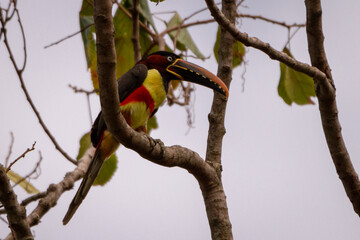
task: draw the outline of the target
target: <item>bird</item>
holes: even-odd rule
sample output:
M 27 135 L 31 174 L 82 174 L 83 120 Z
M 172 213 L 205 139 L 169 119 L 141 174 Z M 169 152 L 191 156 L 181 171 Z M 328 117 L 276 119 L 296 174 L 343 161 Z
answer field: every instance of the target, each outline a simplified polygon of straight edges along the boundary
M 168 87 L 171 80 L 179 80 L 191 82 L 210 88 L 224 95 L 227 100 L 229 93 L 226 84 L 219 78 L 206 69 L 187 61 L 183 60 L 179 55 L 165 51 L 159 51 L 143 57 L 134 67 L 124 74 L 118 80 L 118 91 L 119 95 L 121 112 L 127 123 L 130 127 L 139 132 L 146 132 L 147 124 L 150 117 L 154 115 L 165 100 L 168 91 Z M 63 219 L 63 224 L 66 225 L 70 220 L 88 193 L 100 170 L 103 164 L 116 150 L 120 144 L 107 128 L 106 124 L 101 111 L 100 111 L 91 129 L 91 141 L 96 150 L 88 169 L 85 174 L 79 188 L 70 204 L 67 212 Z

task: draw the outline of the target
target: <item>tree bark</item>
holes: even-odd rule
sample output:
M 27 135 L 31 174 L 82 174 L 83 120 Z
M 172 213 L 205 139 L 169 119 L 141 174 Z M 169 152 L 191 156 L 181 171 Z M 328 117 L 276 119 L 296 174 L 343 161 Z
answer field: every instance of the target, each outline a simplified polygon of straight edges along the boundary
M 232 228 L 228 212 L 226 198 L 221 179 L 221 175 L 222 169 L 221 160 L 222 146 L 223 138 L 226 132 L 224 124 L 226 109 L 226 101 L 224 97 L 217 93 L 215 93 L 212 105 L 211 111 L 208 116 L 209 122 L 209 129 L 207 142 L 206 161 L 214 167 L 219 178 L 219 184 L 209 189 L 203 189 L 203 196 L 206 207 L 209 222 L 212 234 L 212 239 L 233 239 L 232 232 Z M 229 89 L 232 78 L 233 42 L 234 44 L 234 37 L 221 26 L 221 31 L 219 53 L 219 57 L 218 74 L 219 78 L 223 80 Z M 233 23 L 235 22 L 236 12 L 236 2 L 233 0 L 222 0 L 222 13 Z
M 6 211 L 10 229 L 11 229 L 12 233 L 15 237 L 15 239 L 28 240 L 32 240 L 34 239 L 31 232 L 30 227 L 26 219 L 26 209 L 18 203 L 16 194 L 14 192 L 11 186 L 3 165 L 0 164 L 0 201 L 3 205 Z
M 306 0 L 305 3 L 307 11 L 307 26 L 306 24 L 308 43 L 308 47 L 312 65 L 326 74 L 327 78 L 325 81 L 314 78 L 316 92 L 319 102 L 319 108 L 324 132 L 329 150 L 339 177 L 341 180 L 347 195 L 351 202 L 356 213 L 360 216 L 360 184 L 358 176 L 353 166 L 342 136 L 340 123 L 338 117 L 338 111 L 336 101 L 336 91 L 333 79 L 332 80 L 331 70 L 327 60 L 323 43 L 324 39 L 322 28 L 322 10 L 320 0 Z

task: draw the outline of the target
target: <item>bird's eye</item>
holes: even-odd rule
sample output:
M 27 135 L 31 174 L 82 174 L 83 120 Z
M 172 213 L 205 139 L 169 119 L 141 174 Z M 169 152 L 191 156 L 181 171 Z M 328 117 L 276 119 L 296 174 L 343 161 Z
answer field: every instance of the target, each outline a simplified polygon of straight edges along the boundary
M 167 60 L 170 62 L 174 61 L 173 60 L 173 57 L 171 56 L 167 56 Z

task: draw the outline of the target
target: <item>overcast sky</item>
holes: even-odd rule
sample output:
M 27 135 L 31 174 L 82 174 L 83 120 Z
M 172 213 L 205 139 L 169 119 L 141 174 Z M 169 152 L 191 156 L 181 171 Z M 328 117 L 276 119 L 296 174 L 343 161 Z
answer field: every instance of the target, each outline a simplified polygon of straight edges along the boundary
M 246 58 L 247 64 L 234 72 L 227 109 L 223 156 L 223 180 L 235 239 L 257 240 L 300 239 L 354 240 L 360 237 L 360 219 L 354 212 L 336 172 L 326 145 L 320 121 L 317 100 L 313 106 L 287 106 L 277 94 L 277 86 L 280 74 L 278 62 L 272 60 L 257 50 L 247 49 Z M 40 225 L 32 228 L 37 239 L 124 239 L 128 240 L 145 239 L 160 239 L 189 240 L 210 239 L 210 232 L 200 190 L 196 180 L 184 170 L 177 168 L 167 169 L 144 160 L 131 150 L 121 147 L 117 153 L 119 160 L 117 172 L 111 181 L 104 187 L 94 187 L 69 224 L 64 227 L 61 221 L 76 190 L 63 194 L 57 205 L 44 216 Z M 80 137 L 91 129 L 85 95 L 73 93 L 68 84 L 91 90 L 91 85 L 80 34 L 48 49 L 43 47 L 79 30 L 78 12 L 82 2 L 73 0 L 55 1 L 38 0 L 34 1 L 19 1 L 18 5 L 26 34 L 28 58 L 24 79 L 34 102 L 48 127 L 63 148 L 74 158 L 77 154 Z M 325 47 L 337 89 L 337 96 L 340 120 L 343 128 L 343 135 L 356 170 L 360 172 L 359 123 L 360 81 L 358 72 L 360 60 L 359 0 L 340 1 L 328 0 L 323 2 L 323 20 L 325 39 Z M 67 171 L 71 171 L 74 167 L 59 154 L 43 131 L 25 98 L 2 41 L 0 47 L 0 82 L 2 89 L 0 96 L 0 137 L 0 161 L 4 162 L 10 143 L 10 130 L 15 136 L 12 159 L 18 156 L 36 140 L 36 149 L 41 151 L 43 158 L 41 176 L 32 183 L 43 192 L 50 183 L 58 183 Z M 194 127 L 188 132 L 185 108 L 164 106 L 157 114 L 160 128 L 152 133 L 152 137 L 159 138 L 167 145 L 179 144 L 197 151 L 201 156 L 205 155 L 208 126 L 207 115 L 211 106 L 213 92 L 197 85 L 193 111 L 195 118 Z M 257 1 L 247 0 L 239 12 L 258 15 L 289 23 L 305 23 L 305 1 L 286 0 Z M 287 29 L 259 21 L 244 19 L 237 22 L 242 30 L 267 42 L 280 51 L 287 40 Z M 214 23 L 188 29 L 204 55 L 212 57 L 217 27 Z M 185 0 L 181 1 L 167 0 L 157 5 L 149 3 L 154 12 L 177 10 L 183 18 L 195 11 L 205 7 L 205 1 Z M 297 59 L 309 63 L 305 30 L 301 29 L 291 42 L 291 51 Z M 17 20 L 8 25 L 11 45 L 17 59 L 20 63 L 23 56 Z M 39 157 L 37 152 L 33 152 L 14 166 L 13 170 L 25 175 L 33 168 Z M 192 60 L 196 63 L 216 73 L 216 63 L 213 57 L 205 62 Z M 98 98 L 94 95 L 91 99 L 92 115 L 96 116 L 100 108 Z M 0 238 L 5 236 L 9 230 L 5 223 L 0 222 Z M 205 11 L 190 21 L 209 19 L 210 13 Z M 22 189 L 16 188 L 20 200 L 28 196 Z M 7 6 L 7 1 L 0 0 L 1 6 Z M 166 28 L 159 22 L 158 30 Z M 168 20 L 172 15 L 161 15 Z M 31 204 L 28 213 L 35 205 Z

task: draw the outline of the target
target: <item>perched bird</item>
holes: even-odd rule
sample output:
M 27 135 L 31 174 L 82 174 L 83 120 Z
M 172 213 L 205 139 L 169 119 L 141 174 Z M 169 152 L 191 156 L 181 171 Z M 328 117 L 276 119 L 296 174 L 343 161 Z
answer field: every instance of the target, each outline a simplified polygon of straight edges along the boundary
M 183 60 L 177 55 L 169 52 L 159 51 L 142 58 L 135 66 L 118 79 L 118 89 L 121 105 L 121 112 L 127 122 L 134 130 L 146 132 L 147 123 L 149 118 L 154 115 L 165 99 L 167 94 L 169 82 L 172 80 L 183 80 L 199 84 L 210 88 L 228 97 L 228 90 L 225 84 L 216 76 L 207 70 L 192 63 Z M 88 193 L 100 170 L 105 160 L 115 152 L 119 145 L 119 143 L 108 130 L 101 111 L 93 124 L 91 131 L 91 141 L 96 150 L 94 156 L 90 165 L 75 196 L 72 201 L 66 214 L 63 220 L 64 225 L 68 223 L 81 203 Z

